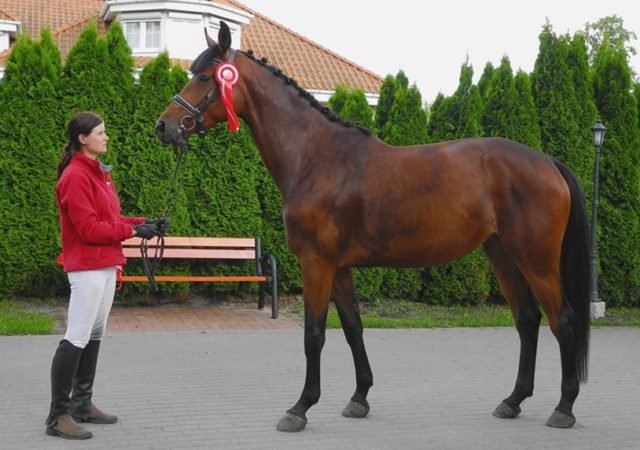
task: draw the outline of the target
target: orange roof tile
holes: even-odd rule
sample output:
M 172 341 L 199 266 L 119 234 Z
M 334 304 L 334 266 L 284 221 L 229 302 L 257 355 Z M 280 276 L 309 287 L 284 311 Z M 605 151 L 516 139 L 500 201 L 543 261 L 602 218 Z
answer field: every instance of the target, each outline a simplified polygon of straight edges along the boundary
M 257 57 L 267 56 L 270 63 L 282 69 L 286 74 L 295 78 L 300 85 L 308 89 L 333 91 L 338 83 L 351 88 L 360 88 L 369 93 L 378 93 L 384 79 L 365 69 L 234 0 L 209 0 L 251 13 L 254 17 L 248 25 L 243 29 L 241 46 L 242 50 L 253 49 Z M 43 27 L 49 26 L 63 56 L 67 54 L 90 20 L 96 19 L 105 0 L 0 0 L 0 17 L 5 14 L 10 20 L 19 21 L 23 24 L 23 31 L 27 32 L 33 37 L 37 37 Z M 137 67 L 142 67 L 150 60 L 146 57 L 137 57 L 133 59 Z M 183 60 L 172 60 L 184 68 L 188 68 L 191 61 Z M 0 66 L 3 66 L 8 52 L 0 52 Z M 101 33 L 106 31 L 106 24 L 98 22 Z

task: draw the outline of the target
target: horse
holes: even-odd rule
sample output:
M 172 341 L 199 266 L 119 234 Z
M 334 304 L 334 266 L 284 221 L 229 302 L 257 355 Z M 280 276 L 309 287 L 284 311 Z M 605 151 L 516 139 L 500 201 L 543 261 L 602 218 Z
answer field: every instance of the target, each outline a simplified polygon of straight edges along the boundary
M 398 268 L 430 267 L 456 260 L 481 245 L 493 268 L 502 292 L 510 308 L 520 340 L 519 366 L 514 389 L 492 412 L 498 418 L 515 418 L 521 411 L 520 404 L 533 393 L 538 335 L 542 308 L 559 345 L 562 375 L 560 400 L 546 423 L 550 427 L 571 428 L 576 420 L 572 411 L 581 383 L 587 380 L 590 317 L 587 225 L 584 194 L 578 180 L 565 165 L 530 147 L 504 138 L 474 138 L 405 147 L 389 146 L 364 129 L 341 120 L 279 69 L 248 52 L 232 49 L 229 27 L 221 21 L 217 43 L 205 32 L 207 47 L 191 64 L 192 78 L 158 118 L 155 131 L 163 143 L 185 148 L 189 135 L 202 132 L 226 120 L 233 131 L 238 125 L 236 114 L 249 126 L 263 161 L 281 193 L 287 246 L 299 259 L 303 286 L 306 375 L 301 396 L 276 424 L 279 431 L 302 431 L 307 423 L 306 413 L 320 398 L 320 367 L 329 302 L 334 301 L 355 364 L 356 390 L 342 412 L 345 417 L 365 418 L 371 409 L 366 397 L 374 381 L 363 339 L 363 329 L 351 268 L 378 266 Z

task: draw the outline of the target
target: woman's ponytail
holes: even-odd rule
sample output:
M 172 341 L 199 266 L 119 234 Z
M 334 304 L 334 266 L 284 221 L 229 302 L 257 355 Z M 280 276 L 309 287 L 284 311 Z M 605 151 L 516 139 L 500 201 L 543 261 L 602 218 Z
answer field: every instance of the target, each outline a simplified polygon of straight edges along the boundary
M 70 162 L 72 158 L 78 150 L 75 149 L 73 143 L 68 143 L 64 148 L 62 156 L 60 162 L 58 166 L 58 179 L 60 178 L 64 170 Z

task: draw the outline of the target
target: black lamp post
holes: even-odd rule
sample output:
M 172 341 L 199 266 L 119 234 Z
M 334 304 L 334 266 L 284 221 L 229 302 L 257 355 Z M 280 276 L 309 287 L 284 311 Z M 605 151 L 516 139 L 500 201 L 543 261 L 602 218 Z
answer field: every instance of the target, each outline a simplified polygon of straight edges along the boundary
M 599 121 L 591 128 L 593 143 L 596 149 L 594 176 L 594 191 L 592 205 L 591 242 L 590 264 L 591 274 L 591 288 L 590 301 L 593 303 L 601 303 L 598 291 L 597 262 L 597 239 L 596 235 L 599 187 L 599 177 L 600 155 L 601 147 L 603 143 L 606 129 Z M 604 310 L 601 314 L 604 315 Z M 594 308 L 592 306 L 592 313 Z

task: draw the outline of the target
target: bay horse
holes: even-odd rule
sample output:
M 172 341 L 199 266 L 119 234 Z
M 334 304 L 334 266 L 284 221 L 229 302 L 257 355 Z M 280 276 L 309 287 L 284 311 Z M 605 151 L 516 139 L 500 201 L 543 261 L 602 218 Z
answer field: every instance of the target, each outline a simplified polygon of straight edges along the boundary
M 504 419 L 518 416 L 521 402 L 533 394 L 537 342 L 542 308 L 560 347 L 562 376 L 561 398 L 546 425 L 568 429 L 576 423 L 572 410 L 580 385 L 587 378 L 589 329 L 589 283 L 587 226 L 582 188 L 569 169 L 548 156 L 522 144 L 502 138 L 478 138 L 403 147 L 389 146 L 363 129 L 342 121 L 276 68 L 246 52 L 232 49 L 229 27 L 222 21 L 217 43 L 204 31 L 208 46 L 191 65 L 192 78 L 159 117 L 155 130 L 163 142 L 185 148 L 189 135 L 228 120 L 231 129 L 238 129 L 237 113 L 249 127 L 262 157 L 282 196 L 287 245 L 299 260 L 304 290 L 304 346 L 306 358 L 306 378 L 300 398 L 277 423 L 278 431 L 301 431 L 307 424 L 306 413 L 320 398 L 320 366 L 329 302 L 334 301 L 355 364 L 356 390 L 342 413 L 346 417 L 366 417 L 370 409 L 366 398 L 373 379 L 363 339 L 363 331 L 351 268 L 374 266 L 401 268 L 430 267 L 458 259 L 481 244 L 494 269 L 501 289 L 511 309 L 520 340 L 519 366 L 514 391 L 498 405 L 493 414 Z

